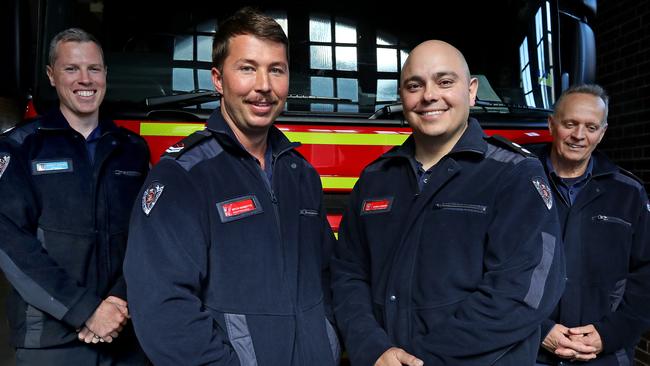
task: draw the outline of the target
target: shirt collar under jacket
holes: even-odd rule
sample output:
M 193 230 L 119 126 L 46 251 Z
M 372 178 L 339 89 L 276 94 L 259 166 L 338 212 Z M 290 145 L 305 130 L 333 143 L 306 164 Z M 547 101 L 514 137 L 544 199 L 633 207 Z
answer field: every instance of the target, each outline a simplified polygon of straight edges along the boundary
M 216 108 L 207 121 L 206 126 L 208 130 L 220 136 L 224 136 L 227 138 L 222 141 L 235 148 L 250 155 L 241 144 L 236 137 L 234 133 L 221 114 L 221 108 Z M 273 125 L 269 128 L 268 137 L 268 142 L 271 148 L 273 158 L 276 158 L 280 154 L 288 150 L 298 148 L 302 144 L 295 142 L 290 142 L 286 136 L 276 127 Z
M 478 121 L 474 118 L 468 118 L 468 126 L 452 149 L 446 156 L 469 152 L 482 155 L 484 155 L 487 151 L 488 144 L 486 140 L 487 137 L 483 131 Z M 413 136 L 409 136 L 403 144 L 391 150 L 382 156 L 387 158 L 394 157 L 414 158 L 415 154 L 415 144 Z

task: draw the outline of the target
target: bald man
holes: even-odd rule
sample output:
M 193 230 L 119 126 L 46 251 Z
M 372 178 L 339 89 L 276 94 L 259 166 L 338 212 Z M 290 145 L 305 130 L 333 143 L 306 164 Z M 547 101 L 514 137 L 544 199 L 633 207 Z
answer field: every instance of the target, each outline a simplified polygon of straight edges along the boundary
M 394 148 L 366 167 L 354 189 L 339 232 L 339 241 L 332 264 L 335 314 L 353 365 L 397 366 L 402 365 L 533 365 L 540 340 L 540 324 L 551 312 L 563 290 L 564 265 L 559 237 L 559 225 L 551 192 L 540 162 L 526 151 L 501 138 L 488 138 L 475 119 L 469 117 L 469 109 L 475 101 L 479 81 L 471 76 L 463 55 L 453 46 L 441 41 L 427 41 L 415 48 L 405 62 L 400 81 L 400 92 L 404 113 L 413 132 L 403 145 Z

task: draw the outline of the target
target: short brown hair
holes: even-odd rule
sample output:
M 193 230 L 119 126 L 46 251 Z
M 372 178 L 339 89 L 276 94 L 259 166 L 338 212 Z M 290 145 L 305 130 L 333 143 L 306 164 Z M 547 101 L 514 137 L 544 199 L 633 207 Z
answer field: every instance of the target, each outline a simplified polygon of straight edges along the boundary
M 56 60 L 57 54 L 57 47 L 59 43 L 70 42 L 77 42 L 81 43 L 86 42 L 91 42 L 95 43 L 98 47 L 102 58 L 102 62 L 104 62 L 104 56 L 102 48 L 98 40 L 91 34 L 79 28 L 70 28 L 62 31 L 55 35 L 51 41 L 49 46 L 49 50 L 48 61 L 50 66 L 54 66 Z
M 281 26 L 272 18 L 251 7 L 244 7 L 235 13 L 221 24 L 213 39 L 212 54 L 212 60 L 213 66 L 222 71 L 223 64 L 229 52 L 229 42 L 231 38 L 240 35 L 251 35 L 266 40 L 281 43 L 285 46 L 287 58 L 289 58 L 289 46 L 288 39 Z

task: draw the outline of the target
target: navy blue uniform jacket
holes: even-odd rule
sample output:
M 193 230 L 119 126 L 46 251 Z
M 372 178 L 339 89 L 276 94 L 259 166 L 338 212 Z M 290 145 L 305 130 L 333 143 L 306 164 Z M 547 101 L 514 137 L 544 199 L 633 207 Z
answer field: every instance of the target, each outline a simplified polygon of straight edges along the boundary
M 630 173 L 618 168 L 603 154 L 597 151 L 592 154 L 593 164 L 592 177 L 579 193 L 574 203 L 571 207 L 558 192 L 555 182 L 551 181 L 562 227 L 567 271 L 566 289 L 556 309 L 542 327 L 542 337 L 557 323 L 570 327 L 593 324 L 600 335 L 603 343 L 603 351 L 588 365 L 634 365 L 634 347 L 642 333 L 650 329 L 650 207 L 647 194 L 639 180 Z M 561 360 L 544 350 L 540 350 L 539 361 L 555 364 Z M 545 147 L 539 154 L 546 168 L 549 151 Z
M 563 290 L 564 269 L 558 221 L 540 162 L 536 159 L 514 151 L 507 143 L 486 138 L 477 121 L 471 118 L 468 127 L 453 149 L 436 164 L 428 182 L 419 192 L 415 171 L 409 160 L 414 154 L 413 138 L 385 154 L 365 169 L 353 191 L 350 204 L 344 215 L 332 267 L 335 314 L 353 365 L 371 365 L 391 346 L 400 347 L 423 360 L 425 365 L 533 365 L 540 340 L 540 324 L 553 309 Z
M 122 274 L 122 266 L 127 238 L 129 216 L 135 198 L 148 171 L 149 155 L 145 141 L 139 136 L 106 120 L 99 120 L 101 136 L 96 146 L 94 164 L 89 158 L 84 137 L 71 128 L 58 108 L 54 113 L 9 131 L 0 142 L 0 158 L 6 162 L 4 171 L 0 177 L 0 266 L 14 289 L 9 296 L 7 312 L 11 333 L 11 342 L 15 347 L 38 348 L 60 345 L 70 342 L 78 342 L 76 332 L 94 312 L 102 300 L 111 295 L 127 300 L 125 284 Z M 117 339 L 115 345 L 127 339 L 125 332 Z
M 174 149 L 181 151 L 165 157 L 153 168 L 146 182 L 143 197 L 146 206 L 148 189 L 162 189 L 148 215 L 138 202 L 134 209 L 125 266 L 131 312 L 137 335 L 146 353 L 155 365 L 334 365 L 340 349 L 332 323 L 328 267 L 334 238 L 322 207 L 322 193 L 319 175 L 294 149 L 298 144 L 292 144 L 275 126 L 269 130 L 269 142 L 272 148 L 273 175 L 270 184 L 259 164 L 239 143 L 217 109 L 207 122 L 207 128 L 189 137 Z

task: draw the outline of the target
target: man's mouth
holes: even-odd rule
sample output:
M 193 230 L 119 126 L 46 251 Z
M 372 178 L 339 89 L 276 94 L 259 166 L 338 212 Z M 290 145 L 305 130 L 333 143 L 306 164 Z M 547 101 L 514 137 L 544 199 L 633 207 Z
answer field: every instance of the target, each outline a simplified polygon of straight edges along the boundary
M 78 90 L 74 91 L 75 94 L 82 97 L 89 97 L 93 96 L 96 92 L 96 90 Z

